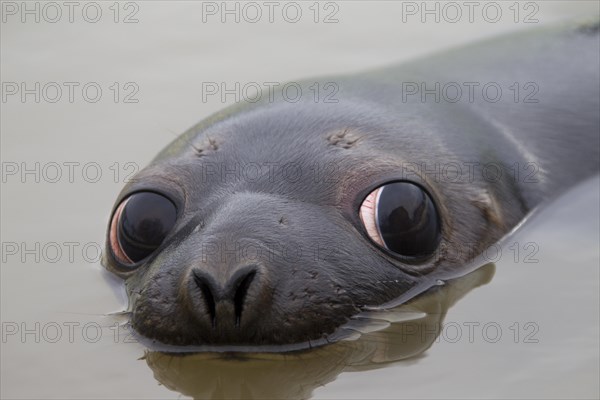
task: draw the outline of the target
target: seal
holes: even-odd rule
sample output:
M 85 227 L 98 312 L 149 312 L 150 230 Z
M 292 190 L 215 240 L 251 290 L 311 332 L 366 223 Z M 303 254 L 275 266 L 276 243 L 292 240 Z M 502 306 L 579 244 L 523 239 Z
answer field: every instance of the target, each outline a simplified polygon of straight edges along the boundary
M 199 123 L 169 145 L 121 191 L 111 214 L 103 263 L 107 269 L 125 280 L 132 328 L 142 337 L 169 346 L 214 346 L 307 348 L 337 340 L 336 332 L 355 315 L 408 299 L 453 276 L 465 275 L 478 255 L 510 233 L 537 207 L 600 170 L 598 23 L 585 26 L 561 26 L 514 34 L 425 58 L 399 66 L 352 75 L 299 82 L 292 85 L 302 96 L 279 95 L 233 106 Z M 313 86 L 334 88 L 326 99 L 312 95 Z

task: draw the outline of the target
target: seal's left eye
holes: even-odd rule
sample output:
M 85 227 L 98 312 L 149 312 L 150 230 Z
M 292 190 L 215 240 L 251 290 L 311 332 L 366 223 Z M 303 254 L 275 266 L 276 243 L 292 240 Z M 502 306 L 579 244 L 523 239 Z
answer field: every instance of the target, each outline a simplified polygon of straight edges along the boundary
M 360 208 L 359 214 L 367 233 L 372 240 L 381 246 L 399 255 L 411 257 L 420 257 L 430 255 L 436 250 L 441 238 L 439 217 L 435 206 L 427 192 L 418 185 L 408 182 L 392 182 L 379 187 L 371 192 L 364 200 Z
M 177 210 L 175 204 L 165 196 L 152 192 L 139 192 L 131 195 L 121 203 L 115 212 L 110 226 L 110 245 L 116 257 L 124 264 L 132 264 L 142 260 L 158 248 L 174 225 L 177 217 Z

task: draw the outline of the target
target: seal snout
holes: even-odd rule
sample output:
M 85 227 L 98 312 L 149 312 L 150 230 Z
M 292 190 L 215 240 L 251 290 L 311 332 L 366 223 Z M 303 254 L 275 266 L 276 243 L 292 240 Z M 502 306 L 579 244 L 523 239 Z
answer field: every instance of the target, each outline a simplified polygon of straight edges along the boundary
M 220 282 L 216 275 L 205 269 L 199 267 L 192 270 L 190 276 L 194 284 L 190 286 L 200 298 L 204 306 L 204 312 L 198 309 L 198 316 L 208 322 L 215 328 L 219 325 L 240 327 L 243 316 L 254 312 L 255 302 L 247 296 L 252 288 L 253 293 L 261 293 L 261 281 L 257 276 L 260 268 L 255 263 L 238 267 Z

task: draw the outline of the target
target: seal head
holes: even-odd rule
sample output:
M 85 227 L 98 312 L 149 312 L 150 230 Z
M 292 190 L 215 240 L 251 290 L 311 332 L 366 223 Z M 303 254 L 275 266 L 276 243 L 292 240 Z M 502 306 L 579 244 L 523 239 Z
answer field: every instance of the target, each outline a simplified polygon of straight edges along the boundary
M 535 206 L 599 171 L 598 33 L 561 28 L 491 42 L 396 68 L 347 77 L 323 79 L 320 84 L 336 82 L 338 103 L 315 102 L 309 95 L 294 103 L 281 99 L 232 107 L 198 124 L 167 147 L 123 189 L 114 206 L 108 227 L 105 266 L 126 281 L 132 326 L 140 335 L 170 345 L 284 345 L 329 340 L 338 328 L 363 309 L 383 305 L 418 288 L 434 287 L 437 280 L 465 274 L 464 266 L 517 225 Z M 429 101 L 402 95 L 403 82 L 421 82 L 431 89 L 438 80 L 490 82 L 510 88 L 516 80 L 524 82 L 534 79 L 539 88 L 539 101 L 522 105 L 508 95 L 496 102 L 480 101 L 458 103 Z M 306 94 L 315 81 L 300 84 Z
M 494 242 L 524 212 L 499 212 L 484 182 L 439 185 L 416 168 L 414 132 L 398 130 L 386 115 L 351 104 L 329 106 L 282 104 L 264 109 L 247 111 L 224 119 L 171 145 L 179 153 L 175 155 L 169 149 L 139 174 L 121 193 L 110 221 L 106 259 L 109 269 L 127 280 L 134 329 L 142 335 L 172 345 L 230 344 L 253 345 L 298 343 L 325 338 L 365 307 L 390 302 L 440 268 L 456 269 L 484 247 Z M 432 160 L 448 153 L 432 139 L 428 151 Z M 474 247 L 460 249 L 452 258 L 448 251 L 455 243 L 475 243 Z

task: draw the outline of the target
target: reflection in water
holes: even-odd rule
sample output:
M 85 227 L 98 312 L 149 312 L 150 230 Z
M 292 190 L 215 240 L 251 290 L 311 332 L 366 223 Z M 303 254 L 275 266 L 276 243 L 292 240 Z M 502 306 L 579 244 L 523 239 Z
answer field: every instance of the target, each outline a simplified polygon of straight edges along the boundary
M 472 289 L 488 283 L 493 277 L 495 269 L 494 264 L 488 264 L 469 274 L 432 289 L 403 305 L 390 310 L 368 313 L 370 317 L 353 338 L 307 351 L 280 354 L 264 353 L 203 353 L 187 355 L 172 355 L 154 351 L 146 352 L 145 359 L 158 381 L 170 389 L 195 398 L 219 399 L 230 398 L 259 399 L 280 398 L 302 399 L 311 397 L 314 389 L 334 380 L 342 372 L 357 371 L 380 368 L 394 362 L 417 356 L 430 347 L 440 333 L 447 310 Z

